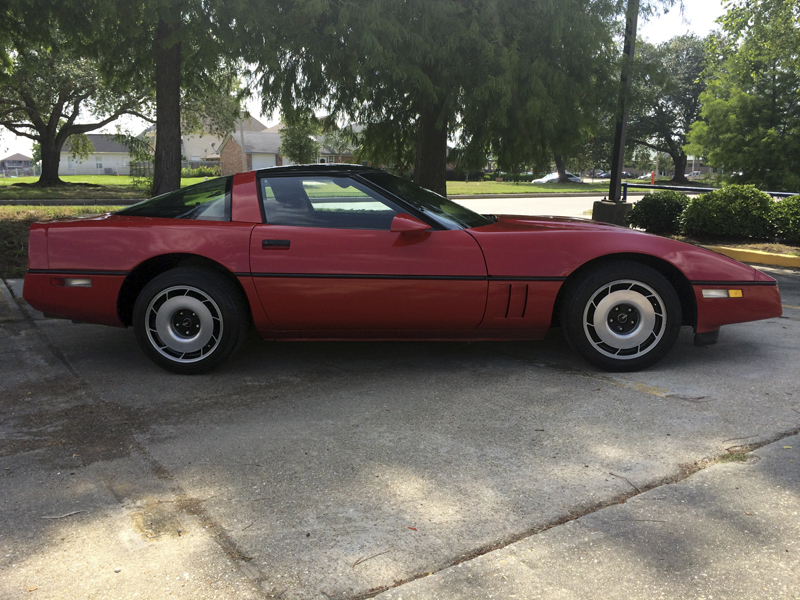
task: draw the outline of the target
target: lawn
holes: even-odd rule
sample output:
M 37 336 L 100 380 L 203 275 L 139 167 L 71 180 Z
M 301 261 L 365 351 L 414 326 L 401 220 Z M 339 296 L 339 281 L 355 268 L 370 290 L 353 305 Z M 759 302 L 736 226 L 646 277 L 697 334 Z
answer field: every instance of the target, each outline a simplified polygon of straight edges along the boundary
M 0 200 L 33 200 L 56 199 L 72 200 L 91 199 L 141 199 L 149 195 L 133 186 L 133 178 L 129 176 L 98 175 L 96 176 L 63 176 L 61 180 L 74 185 L 51 188 L 40 188 L 27 185 L 14 185 L 36 183 L 38 177 L 0 178 Z M 201 182 L 205 178 L 181 178 L 181 187 Z
M 13 185 L 19 183 L 33 183 L 37 181 L 37 177 L 13 178 L 0 178 L 0 199 L 29 200 L 58 199 L 70 200 L 91 199 L 133 199 L 142 198 L 146 196 L 141 190 L 133 187 L 133 178 L 128 176 L 100 175 L 96 176 L 65 176 L 61 179 L 69 183 L 79 185 L 53 188 L 42 188 Z M 597 180 L 593 183 L 544 184 L 501 182 L 488 181 L 476 182 L 447 181 L 447 195 L 538 194 L 582 193 L 608 194 L 609 180 Z M 201 182 L 204 178 L 181 178 L 181 187 Z M 632 179 L 631 182 L 643 183 Z

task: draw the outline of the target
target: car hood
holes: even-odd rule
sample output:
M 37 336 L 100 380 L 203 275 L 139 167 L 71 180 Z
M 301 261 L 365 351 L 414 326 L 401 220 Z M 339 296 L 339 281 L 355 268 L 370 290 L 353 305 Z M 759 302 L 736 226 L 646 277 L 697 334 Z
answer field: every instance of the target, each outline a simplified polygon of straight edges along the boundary
M 631 258 L 639 256 L 666 262 L 678 269 L 692 282 L 739 282 L 768 281 L 772 279 L 753 268 L 701 247 L 615 225 L 585 219 L 562 217 L 537 217 L 501 215 L 495 223 L 467 230 L 478 242 L 484 252 L 489 276 L 501 277 L 528 277 L 565 278 L 584 264 L 603 258 Z

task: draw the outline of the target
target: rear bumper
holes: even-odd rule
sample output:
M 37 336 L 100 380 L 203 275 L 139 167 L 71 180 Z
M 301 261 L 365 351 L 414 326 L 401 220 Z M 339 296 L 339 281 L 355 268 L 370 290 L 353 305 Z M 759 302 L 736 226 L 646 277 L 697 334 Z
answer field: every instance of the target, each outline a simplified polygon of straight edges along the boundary
M 117 310 L 117 300 L 125 276 L 104 274 L 29 270 L 24 280 L 23 297 L 30 306 L 50 316 L 97 324 L 124 327 Z M 66 279 L 85 279 L 90 281 L 90 287 L 69 287 L 65 285 Z

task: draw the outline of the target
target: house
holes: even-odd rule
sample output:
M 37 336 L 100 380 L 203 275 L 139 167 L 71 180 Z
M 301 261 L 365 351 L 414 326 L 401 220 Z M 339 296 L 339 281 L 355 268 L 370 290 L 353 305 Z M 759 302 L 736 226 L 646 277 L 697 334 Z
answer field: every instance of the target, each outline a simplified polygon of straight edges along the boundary
M 32 158 L 17 153 L 0 160 L 0 172 L 3 176 L 12 175 L 17 175 L 21 176 L 30 174 L 33 165 Z
M 220 146 L 222 138 L 208 132 L 181 134 L 181 152 L 183 161 L 193 163 L 204 161 L 220 161 Z M 251 116 L 243 121 L 236 121 L 236 131 L 243 127 L 245 131 L 264 131 L 267 126 Z M 151 147 L 155 148 L 157 126 L 153 125 L 140 134 L 149 141 Z
M 285 127 L 281 123 L 263 131 L 237 131 L 225 137 L 220 146 L 221 175 L 228 175 L 247 170 L 254 170 L 277 166 L 287 166 L 295 163 L 281 156 L 279 150 L 281 143 L 280 131 Z M 342 154 L 336 154 L 333 150 L 322 145 L 319 156 L 315 162 L 322 163 L 354 163 L 354 156 L 352 150 Z M 242 148 L 241 144 L 242 136 L 244 140 L 246 166 L 242 169 Z M 324 136 L 315 136 L 318 143 L 323 144 Z
M 261 131 L 257 132 L 244 130 L 229 134 L 223 139 L 220 150 L 221 175 L 228 175 L 244 171 L 293 164 L 289 161 L 284 161 L 278 152 L 281 142 L 281 136 L 278 132 Z M 242 146 L 239 141 L 243 138 L 244 142 L 246 166 L 242 168 Z
M 65 143 L 61 151 L 58 175 L 62 176 L 73 175 L 130 175 L 130 156 L 128 148 L 114 139 L 114 135 L 104 134 L 86 134 L 93 146 L 94 151 L 85 159 L 71 157 L 70 139 Z

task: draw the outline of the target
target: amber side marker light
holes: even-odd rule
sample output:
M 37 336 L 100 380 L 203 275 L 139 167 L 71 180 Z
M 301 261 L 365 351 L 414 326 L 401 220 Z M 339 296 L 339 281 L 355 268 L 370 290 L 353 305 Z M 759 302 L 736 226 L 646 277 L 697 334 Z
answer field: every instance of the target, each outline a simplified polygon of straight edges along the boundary
M 703 289 L 702 294 L 704 298 L 739 298 L 743 297 L 742 290 L 738 289 Z

